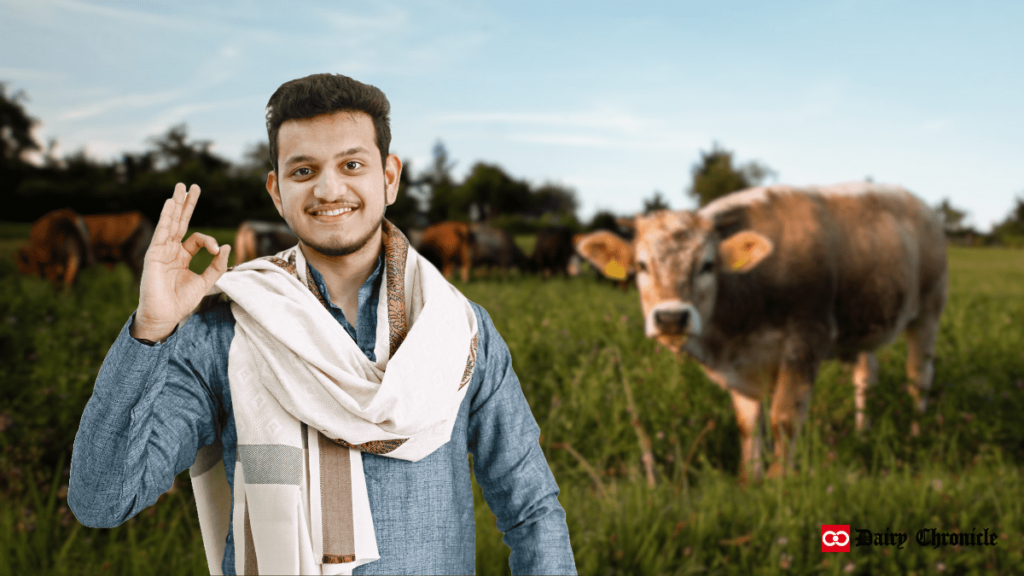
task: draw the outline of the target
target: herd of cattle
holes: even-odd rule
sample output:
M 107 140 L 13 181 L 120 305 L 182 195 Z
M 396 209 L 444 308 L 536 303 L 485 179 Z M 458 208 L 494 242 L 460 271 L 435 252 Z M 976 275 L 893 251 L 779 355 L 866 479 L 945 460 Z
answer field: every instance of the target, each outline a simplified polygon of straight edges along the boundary
M 725 196 L 696 211 L 663 211 L 618 221 L 634 233 L 631 241 L 606 230 L 574 236 L 568 229 L 553 227 L 538 232 L 534 254 L 528 259 L 507 232 L 482 224 L 447 222 L 409 233 L 411 243 L 449 278 L 457 265 L 464 282 L 477 265 L 549 274 L 578 274 L 580 257 L 598 272 L 625 285 L 633 278 L 638 287 L 646 335 L 678 354 L 686 353 L 702 365 L 710 379 L 731 393 L 741 436 L 741 481 L 761 476 L 761 399 L 771 394 L 770 422 L 775 440 L 775 460 L 767 476 L 783 474 L 792 457 L 790 445 L 808 412 L 812 386 L 824 359 L 853 363 L 857 431 L 869 426 L 864 412 L 866 389 L 876 381 L 878 365 L 874 351 L 906 333 L 908 390 L 919 412 L 924 411 L 933 377 L 935 343 L 947 288 L 947 266 L 943 217 L 903 188 L 865 181 L 822 187 L 763 186 Z M 82 217 L 67 209 L 49 213 L 32 227 L 30 246 L 18 252 L 19 266 L 24 273 L 38 273 L 56 283 L 72 282 L 79 268 L 97 262 L 125 261 L 138 274 L 154 227 L 140 213 Z M 246 222 L 239 228 L 235 250 L 237 262 L 275 253 L 297 243 L 285 224 Z

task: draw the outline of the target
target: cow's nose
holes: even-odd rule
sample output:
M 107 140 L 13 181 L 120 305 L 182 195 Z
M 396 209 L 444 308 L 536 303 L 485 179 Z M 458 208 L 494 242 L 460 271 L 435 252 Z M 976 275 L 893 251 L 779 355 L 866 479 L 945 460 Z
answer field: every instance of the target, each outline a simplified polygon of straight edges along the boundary
M 666 333 L 677 333 L 681 332 L 686 324 L 688 317 L 688 310 L 660 310 L 655 312 L 654 317 L 656 323 L 659 329 Z

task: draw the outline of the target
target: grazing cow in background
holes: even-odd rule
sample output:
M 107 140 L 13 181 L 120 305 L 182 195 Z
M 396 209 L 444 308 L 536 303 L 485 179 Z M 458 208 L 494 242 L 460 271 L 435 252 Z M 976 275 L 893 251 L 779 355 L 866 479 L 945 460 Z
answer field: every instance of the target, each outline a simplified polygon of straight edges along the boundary
M 934 372 L 935 343 L 947 290 L 947 261 L 942 217 L 901 187 L 863 182 L 825 187 L 760 187 L 722 197 L 696 212 L 662 212 L 634 218 L 637 279 L 647 334 L 676 352 L 685 351 L 702 364 L 710 379 L 731 392 L 742 439 L 741 481 L 761 475 L 759 425 L 762 398 L 774 387 L 770 414 L 777 455 L 768 477 L 781 475 L 793 454 L 787 447 L 806 416 L 820 363 L 829 357 L 853 363 L 857 430 L 865 429 L 865 390 L 877 380 L 877 361 L 873 351 L 906 332 L 908 390 L 919 412 L 924 411 Z M 911 433 L 919 433 L 915 421 Z
M 493 266 L 499 266 L 502 270 L 503 277 L 507 275 L 509 268 L 514 267 L 518 268 L 522 273 L 531 270 L 530 263 L 509 232 L 480 223 L 475 223 L 469 226 L 473 241 L 470 251 L 472 267 L 487 266 L 488 276 Z
M 65 285 L 73 285 L 81 268 L 95 263 L 90 246 L 90 233 L 82 217 L 70 209 L 61 209 L 49 212 L 34 222 L 30 230 L 29 243 L 18 250 L 17 261 L 19 272 L 26 275 L 36 274 L 49 281 L 58 289 Z
M 243 263 L 257 258 L 274 255 L 297 244 L 298 240 L 287 224 L 283 222 L 275 222 L 248 220 L 241 223 L 236 234 L 234 247 L 235 265 Z
M 423 256 L 442 272 L 446 279 L 450 279 L 453 268 L 456 262 L 460 265 L 460 275 L 462 282 L 468 282 L 471 263 L 471 249 L 473 242 L 473 237 L 466 223 L 454 221 L 449 221 L 432 225 L 424 230 L 419 251 Z
M 614 233 L 606 230 L 600 230 L 585 234 L 574 236 L 576 252 L 591 264 L 597 275 L 613 280 L 625 291 L 636 272 L 633 255 L 633 248 L 631 243 Z
M 132 211 L 114 214 L 86 215 L 82 217 L 89 230 L 91 246 L 96 262 L 105 264 L 109 267 L 120 262 L 125 263 L 133 272 L 137 280 L 141 277 L 145 254 L 150 244 L 154 231 L 153 223 L 139 211 Z
M 545 279 L 555 272 L 565 275 L 576 275 L 570 274 L 569 265 L 574 255 L 573 234 L 569 228 L 561 226 L 549 226 L 540 229 L 537 233 L 534 251 L 532 256 L 533 266 L 540 271 Z

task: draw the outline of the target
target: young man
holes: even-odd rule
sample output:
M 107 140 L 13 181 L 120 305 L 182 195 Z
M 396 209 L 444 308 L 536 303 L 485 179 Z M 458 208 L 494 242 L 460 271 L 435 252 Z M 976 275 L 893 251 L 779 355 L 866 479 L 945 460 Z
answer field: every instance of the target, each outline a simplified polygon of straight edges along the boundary
M 267 123 L 273 169 L 266 184 L 280 214 L 301 241 L 276 257 L 257 259 L 226 272 L 229 247 L 196 232 L 182 243 L 200 189 L 179 184 L 165 206 L 144 263 L 139 306 L 108 353 L 76 436 L 68 501 L 81 523 L 95 527 L 115 527 L 156 501 L 181 471 L 190 467 L 210 570 L 222 574 L 467 574 L 475 572 L 474 512 L 467 453 L 472 453 L 473 470 L 508 545 L 513 574 L 575 574 L 575 566 L 558 489 L 538 443 L 539 430 L 512 369 L 509 351 L 486 312 L 451 286 L 383 216 L 397 195 L 401 163 L 390 151 L 389 104 L 382 91 L 340 75 L 319 74 L 283 84 L 268 102 Z M 201 276 L 189 271 L 188 263 L 202 246 L 217 256 Z

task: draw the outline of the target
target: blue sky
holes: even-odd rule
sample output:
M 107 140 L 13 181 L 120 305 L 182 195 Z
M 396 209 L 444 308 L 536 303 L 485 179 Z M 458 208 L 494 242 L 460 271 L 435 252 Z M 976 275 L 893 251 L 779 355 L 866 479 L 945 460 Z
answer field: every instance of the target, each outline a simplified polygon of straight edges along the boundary
M 382 88 L 392 103 L 392 148 L 416 175 L 427 166 L 435 140 L 444 140 L 460 177 L 478 160 L 499 164 L 513 176 L 535 183 L 559 182 L 576 188 L 584 219 L 600 208 L 631 215 L 658 189 L 676 210 L 694 206 L 683 193 L 700 152 L 717 140 L 741 161 L 757 160 L 776 170 L 778 183 L 805 185 L 864 179 L 901 184 L 933 204 L 945 197 L 970 212 L 970 222 L 984 230 L 1008 214 L 1015 196 L 1024 196 L 1024 43 L 1022 2 L 687 2 L 533 1 L 451 2 L 412 0 L 397 2 L 167 2 L 151 0 L 0 0 L 0 79 L 29 94 L 28 111 L 39 120 L 38 141 L 57 137 L 59 155 L 82 148 L 100 160 L 146 148 L 146 139 L 184 121 L 192 138 L 213 140 L 215 152 L 237 161 L 248 146 L 266 138 L 262 112 L 270 95 L 283 82 L 314 73 L 336 71 Z

